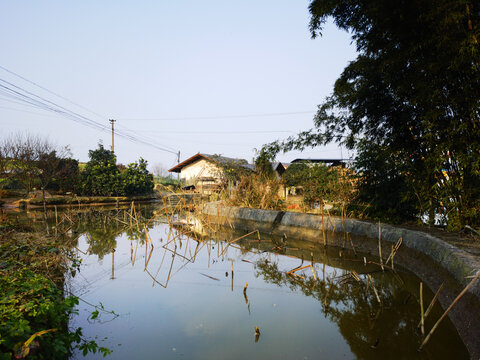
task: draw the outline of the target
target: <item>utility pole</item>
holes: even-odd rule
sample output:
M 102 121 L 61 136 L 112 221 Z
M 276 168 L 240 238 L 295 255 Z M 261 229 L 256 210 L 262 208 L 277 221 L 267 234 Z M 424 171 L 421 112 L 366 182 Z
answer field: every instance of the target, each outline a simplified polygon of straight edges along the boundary
M 177 164 L 181 163 L 180 162 L 180 151 L 179 149 L 177 156 Z M 180 178 L 180 173 L 177 173 L 177 180 L 181 179 Z
M 111 151 L 114 152 L 114 123 L 117 121 L 113 119 L 108 120 L 110 121 L 112 129 L 112 140 Z

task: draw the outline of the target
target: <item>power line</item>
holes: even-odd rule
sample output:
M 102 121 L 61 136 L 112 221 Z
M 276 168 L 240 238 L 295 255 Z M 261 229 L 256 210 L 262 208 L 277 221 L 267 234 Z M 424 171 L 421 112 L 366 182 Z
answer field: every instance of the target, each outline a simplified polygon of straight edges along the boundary
M 71 100 L 52 91 L 28 79 L 4 67 L 0 65 L 0 68 L 9 73 L 13 75 L 18 77 L 23 80 L 38 87 L 39 88 L 64 100 L 85 110 L 102 118 L 106 118 L 105 117 L 99 114 L 94 111 L 87 108 L 79 104 L 74 102 Z
M 54 117 L 51 115 L 38 112 L 31 111 L 20 109 L 13 108 L 1 106 L 0 107 L 2 109 L 14 111 L 28 113 L 37 115 L 42 116 Z
M 285 130 L 264 130 L 266 131 L 261 130 L 231 131 L 180 131 L 148 130 L 141 130 L 137 132 L 157 133 L 168 134 L 248 134 L 279 133 L 296 133 L 295 131 Z
M 308 114 L 312 114 L 317 111 L 299 111 L 297 112 L 268 113 L 255 114 L 235 115 L 212 116 L 202 117 L 185 117 L 163 118 L 122 118 L 119 120 L 132 121 L 171 121 L 194 120 L 200 120 L 223 119 L 229 119 L 248 118 L 265 117 L 284 116 L 291 115 Z
M 102 131 L 105 127 L 89 119 L 83 119 L 83 117 L 73 112 L 61 110 L 55 108 L 45 103 L 12 89 L 7 86 L 0 84 L 0 88 L 6 90 L 12 94 L 17 95 L 17 99 L 18 99 L 35 107 L 48 111 L 50 111 L 67 116 L 72 119 L 72 120 L 83 124 L 92 127 L 100 128 Z M 14 85 L 17 89 L 18 88 L 27 93 L 29 92 Z M 53 104 L 61 109 L 65 109 L 53 103 Z M 0 80 L 6 83 L 9 83 L 1 79 Z
M 64 107 L 54 102 L 33 93 L 21 87 L 0 78 L 0 81 L 7 85 L 0 84 L 0 92 L 1 92 L 10 97 L 21 102 L 43 110 L 53 112 L 68 118 L 85 126 L 91 127 L 104 132 L 107 130 L 107 126 L 104 125 Z M 115 134 L 132 142 L 140 143 L 162 151 L 168 152 L 176 155 L 177 151 L 170 150 L 139 138 L 116 130 Z

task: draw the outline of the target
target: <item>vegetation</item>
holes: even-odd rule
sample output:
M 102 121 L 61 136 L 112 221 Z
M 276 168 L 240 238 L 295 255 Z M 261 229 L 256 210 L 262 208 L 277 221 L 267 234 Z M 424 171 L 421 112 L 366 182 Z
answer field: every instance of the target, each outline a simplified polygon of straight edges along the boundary
M 104 196 L 121 196 L 144 195 L 152 192 L 154 187 L 153 175 L 150 174 L 147 169 L 147 161 L 140 158 L 138 162 L 129 164 L 122 172 L 116 164 L 116 157 L 113 152 L 104 148 L 100 143 L 98 149 L 89 151 L 90 160 L 86 165 L 84 170 L 81 174 L 81 186 L 80 191 L 83 195 Z
M 69 147 L 61 148 L 57 146 L 45 139 L 27 134 L 17 134 L 3 139 L 0 143 L 0 186 L 5 189 L 22 189 L 27 195 L 35 186 L 43 190 L 56 188 L 61 191 L 73 191 L 76 185 L 76 180 L 78 177 L 78 162 L 70 157 Z
M 243 159 L 237 159 L 229 158 L 218 155 L 213 155 L 208 158 L 210 162 L 214 163 L 219 170 L 220 173 L 218 175 L 222 182 L 221 187 L 226 188 L 234 186 L 241 178 L 247 176 L 252 173 L 252 169 L 247 166 L 248 162 Z
M 54 200 L 44 198 L 46 190 L 59 192 L 60 194 L 71 193 L 77 193 L 89 196 L 140 196 L 152 193 L 154 185 L 153 176 L 147 171 L 147 162 L 140 157 L 139 162 L 132 163 L 127 166 L 117 165 L 115 155 L 101 145 L 97 149 L 89 151 L 90 161 L 83 166 L 80 171 L 78 160 L 72 159 L 68 148 L 59 148 L 48 141 L 31 135 L 18 134 L 2 140 L 0 144 L 0 197 L 8 195 L 7 189 L 16 189 L 23 192 L 23 196 L 27 195 L 35 188 L 42 190 L 42 198 L 43 204 Z
M 0 290 L 2 294 L 0 301 L 0 359 L 24 358 L 37 359 L 66 359 L 76 347 L 85 353 L 98 351 L 106 355 L 111 351 L 99 346 L 96 342 L 83 340 L 81 328 L 70 330 L 68 326 L 69 316 L 75 312 L 75 307 L 78 303 L 78 298 L 71 296 L 63 297 L 64 272 L 70 271 L 73 275 L 80 264 L 61 239 L 42 235 L 18 224 L 9 223 L 6 218 L 2 218 L 2 226 L 0 230 Z
M 231 205 L 245 207 L 251 207 L 263 209 L 278 209 L 283 207 L 283 201 L 280 195 L 281 183 L 273 170 L 272 165 L 268 158 L 264 152 L 260 152 L 255 161 L 255 172 L 245 167 L 244 164 L 237 164 L 237 167 L 230 165 L 228 173 L 231 177 L 233 183 L 234 180 L 236 185 L 229 193 L 228 201 Z
M 235 189 L 231 191 L 228 198 L 228 202 L 233 206 L 248 207 L 264 209 L 281 209 L 283 206 L 283 201 L 279 193 L 281 184 L 278 180 L 270 178 L 264 178 L 260 173 L 255 173 L 247 176 L 242 176 L 239 181 Z
M 291 164 L 286 170 L 282 177 L 282 181 L 285 186 L 299 188 L 302 190 L 305 204 L 313 208 L 317 204 L 321 207 L 328 202 L 335 205 L 334 211 L 345 213 L 348 207 L 352 210 L 352 205 L 357 196 L 355 181 L 355 177 L 352 171 L 349 169 L 338 167 L 329 167 L 323 164 L 311 164 L 303 162 Z
M 116 157 L 113 152 L 104 148 L 102 144 L 99 144 L 98 149 L 92 150 L 89 151 L 89 158 L 90 158 L 81 174 L 81 178 L 80 193 L 84 195 L 103 196 L 114 196 L 122 194 L 120 175 L 120 171 L 117 167 L 116 162 Z
M 371 204 L 372 215 L 386 214 L 388 218 L 407 219 L 428 215 L 429 224 L 433 224 L 436 215 L 443 214 L 443 220 L 452 230 L 468 224 L 480 227 L 480 93 L 478 89 L 480 85 L 480 3 L 471 1 L 429 0 L 390 3 L 382 1 L 313 0 L 309 7 L 311 15 L 310 28 L 313 37 L 319 35 L 326 20 L 331 16 L 338 27 L 351 33 L 358 50 L 358 57 L 347 66 L 335 84 L 333 94 L 320 106 L 314 120 L 315 128 L 285 140 L 266 145 L 264 150 L 273 156 L 278 152 L 320 145 L 336 141 L 358 150 L 357 172 L 361 171 L 366 177 L 359 182 L 360 199 Z

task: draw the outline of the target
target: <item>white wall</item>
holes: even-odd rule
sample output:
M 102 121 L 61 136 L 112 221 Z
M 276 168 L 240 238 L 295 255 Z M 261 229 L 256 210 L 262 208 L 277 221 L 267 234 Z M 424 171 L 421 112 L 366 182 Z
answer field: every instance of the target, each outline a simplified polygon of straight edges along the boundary
M 209 162 L 204 159 L 202 159 L 186 166 L 181 170 L 181 178 L 186 180 L 186 182 L 191 182 L 198 178 L 205 177 L 213 177 L 218 178 L 220 174 L 220 169 L 210 162 Z

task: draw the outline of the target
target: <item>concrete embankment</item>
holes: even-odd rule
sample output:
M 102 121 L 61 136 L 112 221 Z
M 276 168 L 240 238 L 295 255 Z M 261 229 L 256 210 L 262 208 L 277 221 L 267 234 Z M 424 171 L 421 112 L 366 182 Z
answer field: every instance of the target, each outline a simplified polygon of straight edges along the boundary
M 456 279 L 460 283 L 465 285 L 470 281 L 470 277 L 480 269 L 480 262 L 478 258 L 440 239 L 426 233 L 395 227 L 390 225 L 367 222 L 353 219 L 342 219 L 338 217 L 324 216 L 323 221 L 323 227 L 326 232 L 327 245 L 331 246 L 350 247 L 350 241 L 345 239 L 344 234 L 349 234 L 370 239 L 376 239 L 375 243 L 364 244 L 355 242 L 354 246 L 369 253 L 373 244 L 378 255 L 378 239 L 380 231 L 382 246 L 382 252 L 385 258 L 390 254 L 391 248 L 402 237 L 402 247 L 406 247 L 427 256 L 436 262 Z M 226 219 L 237 229 L 247 230 L 252 229 L 257 229 L 262 232 L 304 239 L 315 242 L 323 242 L 322 225 L 322 216 L 318 215 L 279 211 L 232 207 L 226 207 L 218 203 L 209 203 L 204 206 L 203 212 L 212 217 L 213 221 L 225 223 Z M 480 300 L 480 282 L 472 287 L 472 291 Z
M 324 216 L 309 214 L 233 207 L 228 207 L 219 202 L 204 204 L 203 211 L 212 223 L 230 226 L 239 230 L 251 231 L 256 229 L 264 233 L 281 236 L 286 239 L 293 238 L 320 243 L 324 242 L 324 231 L 327 246 L 349 249 L 354 248 L 359 252 L 379 256 L 378 241 L 380 232 L 383 262 L 387 258 L 395 244 L 401 238 L 402 244 L 395 258 L 395 263 L 413 272 L 434 292 L 443 284 L 445 285 L 439 299 L 444 308 L 448 307 L 464 287 L 470 282 L 473 275 L 480 270 L 480 262 L 478 258 L 446 242 L 427 233 L 381 224 L 343 218 Z M 477 323 L 480 319 L 480 282 L 477 282 L 452 310 L 449 315 L 469 351 L 472 358 L 478 359 L 480 355 L 480 328 Z

